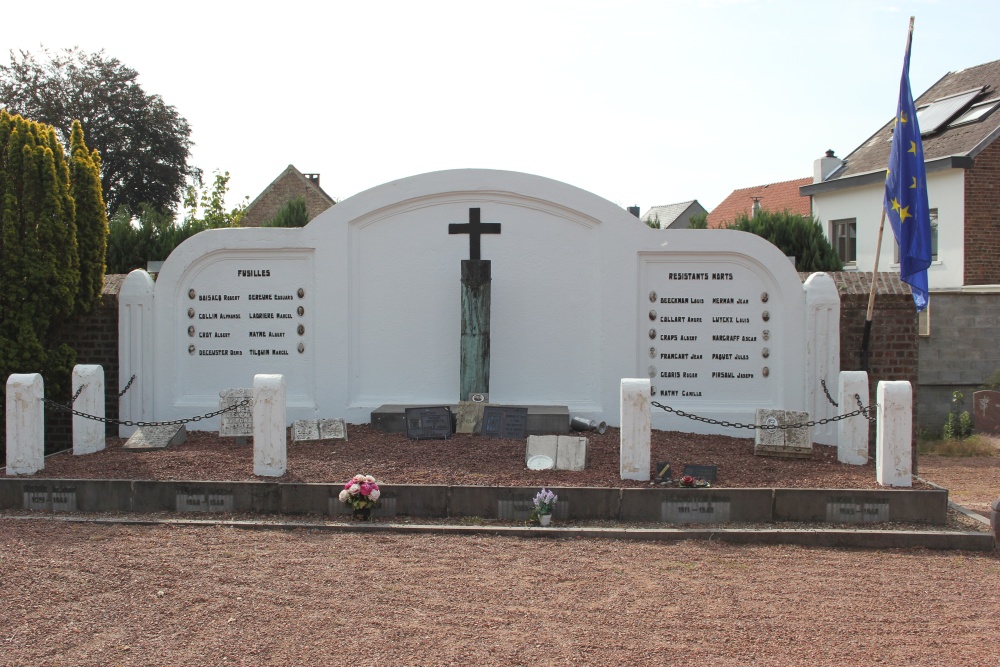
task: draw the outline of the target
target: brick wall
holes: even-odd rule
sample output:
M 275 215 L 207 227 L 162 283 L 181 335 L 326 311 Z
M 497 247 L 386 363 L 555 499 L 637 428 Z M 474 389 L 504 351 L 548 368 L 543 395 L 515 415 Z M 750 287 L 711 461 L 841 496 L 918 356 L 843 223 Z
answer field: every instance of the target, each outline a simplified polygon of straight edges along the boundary
M 918 368 L 919 351 L 917 314 L 909 286 L 899 280 L 898 273 L 880 272 L 877 276 L 875 301 L 869 345 L 869 404 L 875 405 L 878 381 L 909 381 L 913 389 L 913 442 L 915 446 L 919 417 L 918 407 L 919 403 Z M 862 370 L 860 354 L 863 338 L 873 273 L 869 272 L 831 272 L 841 297 L 840 346 L 841 370 Z M 876 433 L 874 423 L 870 430 L 870 451 L 874 454 Z M 913 472 L 917 475 L 916 446 L 913 447 Z
M 965 171 L 965 210 L 964 243 L 965 252 L 964 285 L 1000 284 L 1000 141 L 994 141 L 974 159 L 973 167 Z
M 246 214 L 241 222 L 243 227 L 258 227 L 273 219 L 285 204 L 296 197 L 303 197 L 305 201 L 308 219 L 311 220 L 331 206 L 332 201 L 300 174 L 289 169 L 265 190 L 248 208 Z
M 69 344 L 77 353 L 76 364 L 95 364 L 103 367 L 105 380 L 105 417 L 117 419 L 119 406 L 118 401 L 118 295 L 125 275 L 110 275 L 105 277 L 100 306 L 94 313 L 80 322 L 76 322 L 66 331 L 59 342 Z M 45 428 L 46 452 L 58 451 L 72 447 L 72 415 L 66 411 L 45 407 Z M 108 424 L 106 431 L 107 436 L 117 436 L 117 426 Z M 71 381 L 68 377 L 65 384 L 71 387 Z

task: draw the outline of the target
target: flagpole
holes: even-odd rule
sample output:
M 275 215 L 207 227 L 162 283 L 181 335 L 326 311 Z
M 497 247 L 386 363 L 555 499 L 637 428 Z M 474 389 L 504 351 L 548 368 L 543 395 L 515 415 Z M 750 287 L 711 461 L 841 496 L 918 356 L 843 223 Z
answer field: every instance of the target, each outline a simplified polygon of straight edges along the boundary
M 867 372 L 869 369 L 868 359 L 869 355 L 869 344 L 873 318 L 874 305 L 876 290 L 876 280 L 880 255 L 880 251 L 884 229 L 884 225 L 886 214 L 884 205 L 882 208 L 876 246 L 872 278 L 862 343 L 860 363 L 861 370 Z

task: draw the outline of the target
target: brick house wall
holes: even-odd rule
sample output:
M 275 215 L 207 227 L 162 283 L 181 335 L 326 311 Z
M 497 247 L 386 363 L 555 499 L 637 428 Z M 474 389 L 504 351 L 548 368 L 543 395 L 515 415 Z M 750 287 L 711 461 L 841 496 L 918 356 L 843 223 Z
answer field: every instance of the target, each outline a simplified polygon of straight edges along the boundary
M 975 158 L 973 166 L 965 171 L 965 211 L 964 244 L 965 253 L 964 285 L 1000 284 L 1000 141 L 994 141 Z
M 304 197 L 308 218 L 311 220 L 334 204 L 333 200 L 293 167 L 290 167 L 250 204 L 240 225 L 244 227 L 259 227 L 275 217 L 284 205 L 296 197 Z

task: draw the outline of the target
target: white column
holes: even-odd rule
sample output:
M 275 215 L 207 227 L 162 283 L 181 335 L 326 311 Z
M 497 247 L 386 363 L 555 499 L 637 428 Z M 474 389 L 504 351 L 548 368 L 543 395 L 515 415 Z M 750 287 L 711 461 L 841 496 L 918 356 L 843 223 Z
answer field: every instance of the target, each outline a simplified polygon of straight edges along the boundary
M 254 376 L 253 389 L 254 475 L 276 477 L 284 474 L 287 466 L 286 437 L 286 389 L 283 374 L 259 374 Z
M 44 386 L 41 374 L 11 374 L 6 382 L 6 427 L 7 473 L 11 475 L 30 475 L 44 468 Z
M 836 416 L 837 408 L 830 403 L 822 389 L 821 380 L 825 380 L 831 392 L 840 369 L 839 329 L 840 319 L 840 300 L 834 279 L 827 273 L 814 273 L 803 283 L 806 296 L 805 369 L 805 407 L 814 421 Z M 831 422 L 813 427 L 812 437 L 814 442 L 826 445 L 833 445 L 837 443 L 838 432 L 835 424 Z
M 73 405 L 76 411 L 101 418 L 105 418 L 105 384 L 103 368 L 99 365 L 75 365 L 72 374 L 72 386 L 73 396 L 79 389 L 80 393 Z M 79 416 L 74 414 L 72 419 L 73 439 L 73 454 L 78 455 L 93 453 L 105 449 L 105 422 Z
M 908 381 L 879 381 L 877 388 L 878 418 L 876 431 L 877 435 L 876 450 L 876 475 L 878 483 L 884 486 L 905 487 L 912 487 L 912 388 Z
M 152 307 L 153 303 L 154 283 L 150 275 L 145 270 L 137 269 L 128 274 L 119 293 L 119 392 L 125 388 L 134 374 L 135 379 L 129 389 L 119 400 L 119 418 L 124 421 L 152 421 L 153 385 L 153 343 L 154 331 Z M 125 438 L 130 437 L 137 427 L 119 425 L 119 436 Z
M 869 421 L 863 414 L 837 421 L 838 431 L 837 453 L 839 461 L 846 464 L 865 465 L 868 459 L 869 441 Z M 858 407 L 855 395 L 858 395 L 865 406 L 869 406 L 869 395 L 868 374 L 863 371 L 844 371 L 839 374 L 838 399 L 840 413 L 844 414 L 856 411 Z
M 648 378 L 632 379 L 621 379 L 620 426 L 620 478 L 648 481 L 650 477 L 651 421 L 651 409 L 650 400 L 651 382 Z

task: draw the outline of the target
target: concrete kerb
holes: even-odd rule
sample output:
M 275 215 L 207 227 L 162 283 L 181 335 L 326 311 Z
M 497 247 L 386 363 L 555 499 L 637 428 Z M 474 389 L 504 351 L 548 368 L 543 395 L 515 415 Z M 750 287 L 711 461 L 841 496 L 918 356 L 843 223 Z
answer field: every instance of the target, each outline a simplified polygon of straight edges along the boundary
M 902 531 L 819 529 L 721 529 L 590 527 L 568 527 L 464 526 L 423 524 L 363 523 L 332 524 L 303 522 L 243 521 L 204 519 L 144 519 L 71 517 L 46 514 L 8 517 L 17 520 L 33 521 L 37 520 L 124 526 L 145 526 L 168 525 L 180 527 L 225 527 L 248 530 L 306 530 L 336 533 L 355 532 L 382 534 L 485 535 L 526 538 L 574 539 L 578 538 L 653 541 L 709 540 L 738 544 L 794 545 L 810 547 L 882 549 L 899 548 L 925 548 L 939 550 L 992 551 L 995 547 L 993 536 L 987 533 L 943 531 Z

